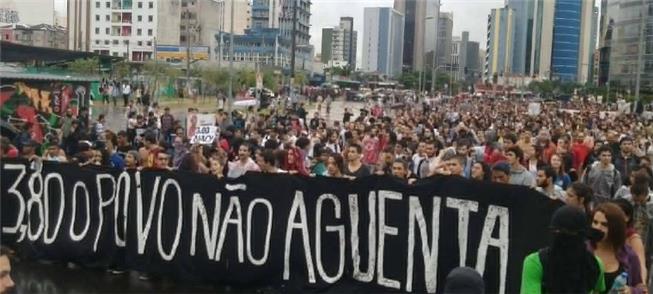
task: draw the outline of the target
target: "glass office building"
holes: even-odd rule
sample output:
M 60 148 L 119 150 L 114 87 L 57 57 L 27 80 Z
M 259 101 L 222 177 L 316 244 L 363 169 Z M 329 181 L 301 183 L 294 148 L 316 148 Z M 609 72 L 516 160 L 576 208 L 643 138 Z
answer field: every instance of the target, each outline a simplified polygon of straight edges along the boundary
M 608 4 L 614 4 L 611 13 L 611 36 L 609 62 L 609 80 L 612 87 L 626 93 L 630 92 L 634 93 L 638 71 L 641 75 L 641 90 L 648 93 L 653 92 L 653 0 L 623 0 L 619 1 L 611 0 Z M 643 48 L 642 61 L 641 65 L 638 61 L 639 54 Z M 640 34 L 643 27 L 644 29 L 643 42 L 640 42 Z
M 553 31 L 553 42 L 551 66 L 551 78 L 566 81 L 576 81 L 578 72 L 579 47 L 581 31 L 581 18 L 582 0 L 557 0 L 555 6 L 555 13 Z

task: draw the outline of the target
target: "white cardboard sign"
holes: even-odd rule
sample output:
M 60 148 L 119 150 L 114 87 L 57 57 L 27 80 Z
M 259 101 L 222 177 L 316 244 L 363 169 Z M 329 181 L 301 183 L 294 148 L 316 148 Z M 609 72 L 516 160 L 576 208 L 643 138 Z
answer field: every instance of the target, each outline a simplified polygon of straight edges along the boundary
M 201 127 L 197 127 L 192 138 L 190 142 L 192 144 L 212 144 L 215 140 L 217 136 L 217 129 L 219 129 L 215 126 L 199 126 Z

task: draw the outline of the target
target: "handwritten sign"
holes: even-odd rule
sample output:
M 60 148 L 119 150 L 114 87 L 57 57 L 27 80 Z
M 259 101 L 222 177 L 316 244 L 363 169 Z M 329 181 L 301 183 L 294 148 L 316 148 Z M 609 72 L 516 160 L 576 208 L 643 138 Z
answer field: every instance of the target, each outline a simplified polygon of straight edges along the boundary
M 534 102 L 528 104 L 528 114 L 532 116 L 536 116 L 540 114 L 541 110 L 541 106 L 540 103 Z
M 192 144 L 212 144 L 215 140 L 217 136 L 218 131 L 216 126 L 200 126 L 202 127 L 197 127 L 192 138 L 190 142 Z

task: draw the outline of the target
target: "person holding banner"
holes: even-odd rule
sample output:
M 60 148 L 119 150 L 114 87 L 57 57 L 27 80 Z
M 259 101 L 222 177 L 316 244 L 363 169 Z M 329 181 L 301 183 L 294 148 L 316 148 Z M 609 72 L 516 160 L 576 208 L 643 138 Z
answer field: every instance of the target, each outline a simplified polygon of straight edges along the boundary
M 248 143 L 244 143 L 239 146 L 238 153 L 238 159 L 235 161 L 229 162 L 228 167 L 228 172 L 227 177 L 232 178 L 237 178 L 243 175 L 249 171 L 260 171 L 259 166 L 252 160 L 251 155 L 251 148 Z
M 13 287 L 14 289 L 15 284 L 11 277 L 11 271 L 12 271 L 10 258 L 13 256 L 13 252 L 8 248 L 4 246 L 0 246 L 0 294 L 8 293 Z
M 339 178 L 344 177 L 343 171 L 344 169 L 344 162 L 343 158 L 340 154 L 334 153 L 333 153 L 328 156 L 327 161 L 327 176 Z
M 256 162 L 259 166 L 261 172 L 266 173 L 287 173 L 286 171 L 276 167 L 276 157 L 274 151 L 270 150 L 264 150 L 261 152 L 256 154 Z
M 124 167 L 125 170 L 136 170 L 140 168 L 140 156 L 138 152 L 133 150 L 128 152 L 125 156 Z

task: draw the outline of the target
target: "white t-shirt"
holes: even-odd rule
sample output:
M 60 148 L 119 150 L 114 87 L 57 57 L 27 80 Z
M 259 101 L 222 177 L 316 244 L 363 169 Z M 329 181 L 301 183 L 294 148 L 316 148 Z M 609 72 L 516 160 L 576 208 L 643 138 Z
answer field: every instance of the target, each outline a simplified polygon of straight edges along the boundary
M 260 171 L 260 169 L 258 165 L 250 158 L 248 158 L 247 162 L 244 164 L 241 163 L 240 160 L 234 161 L 228 163 L 229 169 L 227 177 L 232 178 L 237 178 L 245 174 L 246 172 L 251 171 Z

